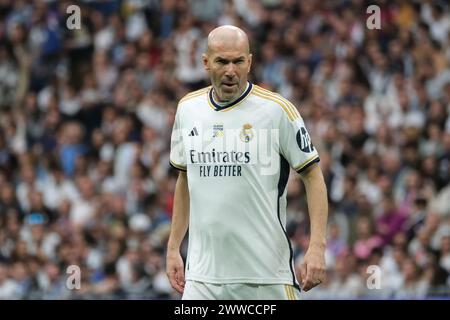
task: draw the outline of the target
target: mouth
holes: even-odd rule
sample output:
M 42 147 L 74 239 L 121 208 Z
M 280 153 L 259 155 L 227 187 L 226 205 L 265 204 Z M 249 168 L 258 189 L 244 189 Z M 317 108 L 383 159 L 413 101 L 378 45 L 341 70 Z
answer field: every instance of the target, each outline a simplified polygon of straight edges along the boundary
M 227 83 L 223 82 L 222 85 L 227 88 L 231 88 L 230 89 L 238 85 L 236 84 L 238 83 Z

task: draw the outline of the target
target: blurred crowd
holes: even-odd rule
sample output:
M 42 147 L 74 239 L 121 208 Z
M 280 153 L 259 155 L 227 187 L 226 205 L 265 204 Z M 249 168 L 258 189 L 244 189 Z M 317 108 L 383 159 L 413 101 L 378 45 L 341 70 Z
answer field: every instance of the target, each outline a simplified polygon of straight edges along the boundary
M 447 1 L 365 0 L 121 0 L 50 1 L 0 0 L 0 299 L 179 299 L 165 276 L 165 248 L 170 228 L 174 187 L 178 173 L 168 165 L 169 142 L 178 100 L 190 91 L 209 85 L 201 60 L 209 31 L 220 24 L 238 25 L 248 33 L 254 60 L 250 81 L 282 94 L 298 107 L 319 152 L 328 192 L 330 210 L 327 253 L 327 282 L 303 295 L 304 299 L 337 299 L 450 297 L 450 7 Z M 288 186 L 288 216 L 287 231 L 293 245 L 297 273 L 308 242 L 308 218 L 305 191 L 298 175 L 292 172 Z M 368 29 L 366 8 L 373 3 L 380 7 L 381 29 Z M 69 29 L 67 7 L 74 4 L 81 8 L 80 29 Z M 80 267 L 80 289 L 71 289 L 70 265 Z

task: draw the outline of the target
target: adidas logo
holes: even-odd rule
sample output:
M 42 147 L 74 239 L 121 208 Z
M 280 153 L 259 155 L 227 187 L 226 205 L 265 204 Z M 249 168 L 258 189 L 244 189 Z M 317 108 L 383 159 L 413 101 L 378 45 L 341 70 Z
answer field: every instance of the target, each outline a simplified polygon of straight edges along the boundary
M 197 136 L 199 135 L 196 127 L 194 127 L 190 132 L 188 135 L 189 136 Z

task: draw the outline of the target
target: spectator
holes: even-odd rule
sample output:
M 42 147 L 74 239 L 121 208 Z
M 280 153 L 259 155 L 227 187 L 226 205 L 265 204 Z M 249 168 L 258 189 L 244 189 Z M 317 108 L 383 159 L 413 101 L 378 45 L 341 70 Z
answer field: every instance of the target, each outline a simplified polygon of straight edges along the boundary
M 376 222 L 376 228 L 377 232 L 381 237 L 383 241 L 383 245 L 387 245 L 391 243 L 396 234 L 403 231 L 403 227 L 405 222 L 407 218 L 405 212 L 395 207 L 394 201 L 392 195 L 386 195 L 383 200 L 383 213 L 379 217 Z
M 357 219 L 356 224 L 356 230 L 357 236 L 356 241 L 353 247 L 353 251 L 356 257 L 360 259 L 364 260 L 368 259 L 374 249 L 381 247 L 383 243 L 383 239 L 375 233 L 375 227 L 373 223 L 370 218 L 365 216 L 362 216 Z
M 0 299 L 4 300 L 5 299 L 18 299 L 20 296 L 20 291 L 19 286 L 16 282 L 15 280 L 9 278 L 7 266 L 0 263 Z
M 402 263 L 402 268 L 403 282 L 401 287 L 395 294 L 395 298 L 400 299 L 411 299 L 424 298 L 428 289 L 429 285 L 428 281 L 426 279 L 422 279 L 422 274 L 420 268 L 416 264 L 413 259 L 407 257 Z
M 336 299 L 354 299 L 359 297 L 362 292 L 364 283 L 355 269 L 355 257 L 351 255 L 346 255 L 339 257 L 336 263 L 334 276 L 330 282 L 329 287 L 330 292 L 329 293 L 330 297 L 334 297 Z

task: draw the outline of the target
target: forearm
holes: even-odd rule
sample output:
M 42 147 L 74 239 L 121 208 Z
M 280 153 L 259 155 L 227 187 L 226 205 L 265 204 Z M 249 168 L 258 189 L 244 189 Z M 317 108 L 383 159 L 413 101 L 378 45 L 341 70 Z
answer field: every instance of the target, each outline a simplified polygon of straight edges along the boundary
M 182 242 L 184 238 L 188 228 L 189 220 L 189 193 L 188 189 L 186 173 L 181 172 L 177 180 L 175 190 L 173 212 L 172 218 L 171 229 L 168 244 L 168 251 L 179 251 Z
M 310 243 L 310 247 L 317 247 L 324 250 L 326 246 L 326 235 L 328 212 L 328 203 L 326 187 L 321 169 L 318 165 L 315 165 L 302 176 L 306 191 L 307 197 L 308 208 L 310 219 L 311 230 Z

